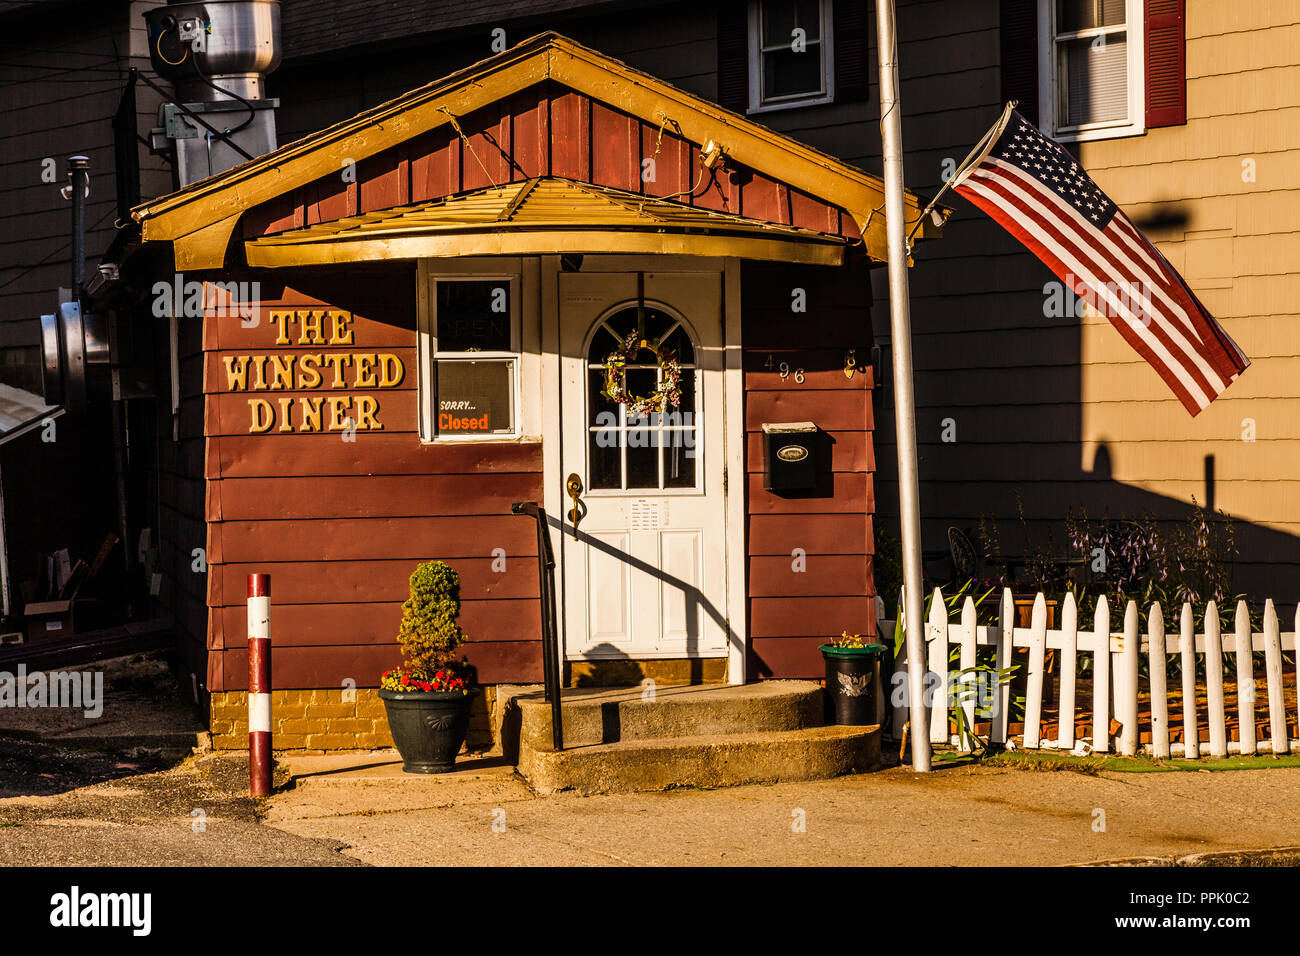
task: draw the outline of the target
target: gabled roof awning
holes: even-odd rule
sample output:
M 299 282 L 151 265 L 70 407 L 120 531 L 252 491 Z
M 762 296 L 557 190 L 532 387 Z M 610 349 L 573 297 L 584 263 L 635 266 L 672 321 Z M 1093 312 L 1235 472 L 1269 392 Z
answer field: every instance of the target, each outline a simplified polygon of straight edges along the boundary
M 840 265 L 847 244 L 843 238 L 796 227 L 784 226 L 556 177 L 545 177 L 485 189 L 456 197 L 356 216 L 246 241 L 245 252 L 249 266 L 272 267 L 462 255 L 517 255 L 558 253 L 668 253 L 751 258 L 824 265 Z
M 674 132 L 699 148 L 712 141 L 736 164 L 761 172 L 848 213 L 860 231 L 867 255 L 880 262 L 887 258 L 883 183 L 880 178 L 554 33 L 535 36 L 500 54 L 237 167 L 135 208 L 131 216 L 142 225 L 142 239 L 173 241 L 178 268 L 219 268 L 241 215 L 248 210 L 435 129 L 455 125 L 460 118 L 549 80 L 653 125 L 671 122 Z M 924 204 L 914 193 L 905 194 L 905 214 L 909 225 L 917 220 Z M 940 236 L 940 221 L 926 217 L 917 230 L 918 239 Z

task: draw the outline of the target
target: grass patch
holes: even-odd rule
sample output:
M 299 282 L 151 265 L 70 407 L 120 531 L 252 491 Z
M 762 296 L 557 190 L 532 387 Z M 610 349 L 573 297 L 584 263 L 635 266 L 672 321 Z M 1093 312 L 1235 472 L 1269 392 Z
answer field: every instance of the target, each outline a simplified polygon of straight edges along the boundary
M 1269 769 L 1287 767 L 1300 767 L 1300 755 L 1262 755 L 1242 757 L 1210 758 L 1197 760 L 1173 759 L 1158 761 L 1147 757 L 1109 756 L 1092 756 L 1082 757 L 1046 752 L 1003 751 L 987 756 L 981 761 L 982 765 L 1026 770 L 1051 771 L 1066 770 L 1094 775 L 1102 771 L 1131 773 L 1210 772 Z
M 1061 771 L 1070 771 L 1096 776 L 1104 767 L 1104 758 L 1092 757 L 1075 757 L 1068 754 L 1059 754 L 1038 752 L 1002 751 L 990 755 L 983 760 L 984 765 L 1007 768 L 1050 772 Z
M 1257 755 L 1220 758 L 1209 758 L 1197 760 L 1173 759 L 1162 761 L 1132 757 L 1110 757 L 1105 760 L 1105 769 L 1120 772 L 1172 772 L 1176 771 L 1211 772 L 1269 769 L 1289 767 L 1300 767 L 1300 755 Z

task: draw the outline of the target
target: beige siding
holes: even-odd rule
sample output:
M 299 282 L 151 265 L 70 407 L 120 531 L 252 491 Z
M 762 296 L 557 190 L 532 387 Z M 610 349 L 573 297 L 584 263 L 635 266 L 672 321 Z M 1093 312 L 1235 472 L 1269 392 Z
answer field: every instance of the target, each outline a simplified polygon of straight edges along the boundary
M 1194 420 L 1184 414 L 1153 373 L 1134 359 L 1104 319 L 1086 317 L 1082 337 L 1083 460 L 1085 468 L 1099 444 L 1109 447 L 1111 475 L 1119 482 L 1175 499 L 1205 498 L 1204 473 L 1207 455 L 1214 459 L 1216 505 L 1251 524 L 1293 535 L 1300 529 L 1300 279 L 1299 195 L 1296 176 L 1300 159 L 1300 6 L 1286 2 L 1227 5 L 1208 0 L 1190 0 L 1187 6 L 1188 125 L 1152 130 L 1142 137 L 1087 144 L 1080 155 L 1103 189 L 1139 218 L 1166 213 L 1178 226 L 1152 231 L 1162 249 L 1253 361 L 1253 366 L 1213 405 Z M 1300 548 L 1293 538 L 1279 544 L 1278 560 L 1294 563 Z

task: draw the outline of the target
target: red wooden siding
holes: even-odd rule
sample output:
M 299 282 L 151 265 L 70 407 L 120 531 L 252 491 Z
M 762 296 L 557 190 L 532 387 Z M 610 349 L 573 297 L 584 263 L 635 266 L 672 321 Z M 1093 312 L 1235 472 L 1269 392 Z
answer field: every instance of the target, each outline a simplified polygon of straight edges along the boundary
M 828 269 L 784 267 L 746 263 L 742 273 L 742 333 L 744 369 L 747 489 L 747 563 L 750 674 L 756 678 L 821 676 L 825 669 L 816 646 L 843 631 L 874 634 L 872 555 L 873 472 L 870 289 L 865 268 Z M 806 497 L 783 496 L 764 491 L 762 429 L 763 422 L 813 421 L 830 437 L 830 466 L 820 475 L 818 491 Z M 795 288 L 806 293 L 806 314 L 791 311 Z M 850 379 L 842 371 L 848 350 L 853 348 L 858 370 Z M 795 571 L 795 548 L 805 552 L 806 570 Z M 788 375 L 781 377 L 781 363 L 788 365 Z
M 262 281 L 261 323 L 245 329 L 237 318 L 208 318 L 204 324 L 202 361 L 206 426 L 205 493 L 195 484 L 196 505 L 208 520 L 207 635 L 209 689 L 221 692 L 246 688 L 246 574 L 255 571 L 272 574 L 276 688 L 338 687 L 351 678 L 359 687 L 376 686 L 381 672 L 401 659 L 396 637 L 409 574 L 421 560 L 444 559 L 462 573 L 462 624 L 468 636 L 465 652 L 485 683 L 541 679 L 536 541 L 532 524 L 508 513 L 512 501 L 541 497 L 541 450 L 538 444 L 421 445 L 418 433 L 414 266 L 402 266 L 222 277 Z M 382 431 L 358 431 L 350 443 L 338 432 L 249 434 L 248 398 L 328 397 L 334 389 L 229 391 L 223 358 L 236 355 L 299 355 L 309 352 L 390 352 L 405 366 L 401 384 L 393 388 L 357 388 L 351 376 L 340 393 L 377 398 Z M 353 344 L 340 346 L 276 344 L 270 310 L 315 308 L 352 312 Z M 400 197 L 408 185 L 391 173 L 362 177 L 356 194 Z M 494 548 L 505 551 L 506 571 L 492 571 Z
M 678 202 L 859 239 L 856 223 L 840 209 L 791 188 L 773 178 L 737 165 L 702 174 L 698 147 L 667 129 L 632 116 L 548 81 L 459 119 L 469 146 L 450 128 L 440 128 L 357 163 L 354 182 L 346 182 L 343 169 L 252 209 L 244 216 L 244 237 L 259 236 L 409 203 L 419 203 L 506 182 L 515 182 L 542 175 L 559 176 L 654 196 L 673 196 Z M 644 159 L 654 159 L 655 177 L 647 182 L 642 175 Z

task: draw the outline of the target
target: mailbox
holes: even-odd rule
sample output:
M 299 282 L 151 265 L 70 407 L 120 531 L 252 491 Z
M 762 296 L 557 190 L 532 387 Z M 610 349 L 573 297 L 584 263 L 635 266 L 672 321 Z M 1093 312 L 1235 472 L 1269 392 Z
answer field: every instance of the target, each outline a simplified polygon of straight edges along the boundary
M 813 422 L 764 423 L 762 427 L 764 438 L 765 463 L 764 486 L 766 490 L 776 492 L 799 492 L 816 490 L 817 484 L 817 473 L 820 465 L 818 451 L 821 444 L 818 440 L 819 430 Z

